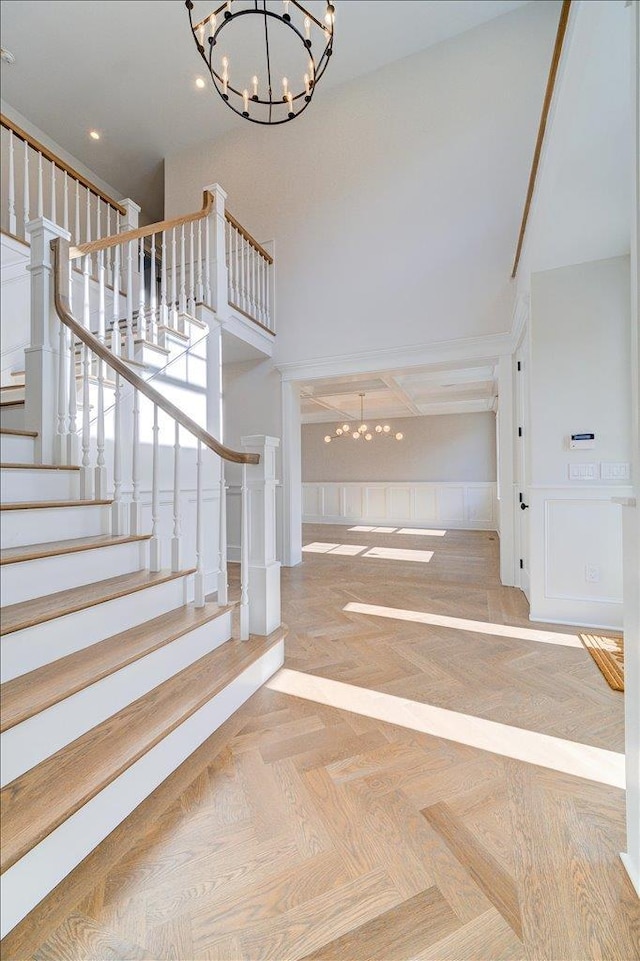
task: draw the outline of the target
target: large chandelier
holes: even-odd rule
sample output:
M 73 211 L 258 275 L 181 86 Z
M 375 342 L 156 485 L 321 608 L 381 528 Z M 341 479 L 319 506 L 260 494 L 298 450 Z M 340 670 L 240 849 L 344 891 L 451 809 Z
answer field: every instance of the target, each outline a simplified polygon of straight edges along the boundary
M 378 424 L 371 428 L 364 422 L 364 414 L 363 410 L 365 393 L 360 393 L 360 425 L 351 425 L 348 423 L 344 423 L 336 427 L 333 435 L 325 435 L 324 440 L 327 444 L 336 439 L 346 439 L 350 438 L 354 440 L 363 439 L 370 442 L 374 436 L 393 439 L 399 441 L 403 440 L 403 432 L 393 432 L 389 424 Z
M 307 108 L 332 54 L 334 32 L 335 6 L 328 0 L 323 23 L 300 3 L 290 0 L 227 0 L 203 18 L 194 19 L 194 1 L 186 0 L 191 28 L 196 46 L 207 67 L 217 91 L 223 100 L 235 113 L 252 122 L 265 125 L 276 125 L 295 119 Z

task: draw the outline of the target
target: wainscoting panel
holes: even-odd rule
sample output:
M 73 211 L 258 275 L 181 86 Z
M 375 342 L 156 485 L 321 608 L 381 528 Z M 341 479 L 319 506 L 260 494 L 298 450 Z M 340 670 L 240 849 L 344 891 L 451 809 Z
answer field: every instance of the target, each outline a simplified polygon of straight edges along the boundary
M 439 483 L 398 482 L 390 483 L 352 482 L 342 483 L 303 483 L 303 521 L 309 523 L 357 523 L 402 526 L 410 524 L 443 528 L 495 530 L 497 525 L 496 483 Z

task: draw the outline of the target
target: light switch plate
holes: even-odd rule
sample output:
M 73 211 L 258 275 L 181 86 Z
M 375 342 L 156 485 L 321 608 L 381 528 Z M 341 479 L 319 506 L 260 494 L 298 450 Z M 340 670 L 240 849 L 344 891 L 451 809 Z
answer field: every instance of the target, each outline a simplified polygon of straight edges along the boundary
M 630 480 L 630 464 L 623 462 L 601 462 L 601 480 Z
M 569 475 L 569 479 L 579 481 L 595 480 L 597 476 L 597 465 L 594 463 L 590 463 L 586 464 L 569 464 L 568 469 Z

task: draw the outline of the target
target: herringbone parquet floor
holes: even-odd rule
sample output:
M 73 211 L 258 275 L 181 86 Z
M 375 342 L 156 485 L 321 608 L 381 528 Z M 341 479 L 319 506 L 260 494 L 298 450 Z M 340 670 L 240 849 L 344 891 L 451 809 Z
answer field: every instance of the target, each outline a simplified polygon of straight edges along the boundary
M 460 743 L 450 732 L 439 738 L 351 710 L 264 688 L 197 752 L 4 941 L 4 957 L 56 961 L 82 959 L 324 959 L 328 961 L 436 961 L 636 959 L 640 956 L 640 913 L 637 898 L 618 858 L 625 846 L 622 790 Z M 523 595 L 498 584 L 496 534 L 452 531 L 438 541 L 407 535 L 354 532 L 325 526 L 305 529 L 305 541 L 435 550 L 429 564 L 327 554 L 305 554 L 301 567 L 283 571 L 283 619 L 289 624 L 286 667 L 305 678 L 324 678 L 410 700 L 510 726 L 516 741 L 519 728 L 618 752 L 623 751 L 623 697 L 608 688 L 583 649 L 343 611 L 347 603 L 378 605 L 531 628 Z

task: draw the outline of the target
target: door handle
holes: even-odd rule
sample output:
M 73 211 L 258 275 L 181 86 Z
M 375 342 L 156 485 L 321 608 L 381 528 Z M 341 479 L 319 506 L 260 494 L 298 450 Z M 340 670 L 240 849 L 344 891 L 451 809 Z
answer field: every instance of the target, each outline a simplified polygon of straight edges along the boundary
M 528 505 L 523 502 L 521 502 L 520 505 L 521 510 L 525 510 L 528 509 L 529 505 Z

